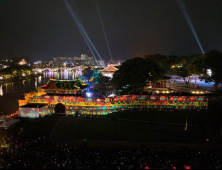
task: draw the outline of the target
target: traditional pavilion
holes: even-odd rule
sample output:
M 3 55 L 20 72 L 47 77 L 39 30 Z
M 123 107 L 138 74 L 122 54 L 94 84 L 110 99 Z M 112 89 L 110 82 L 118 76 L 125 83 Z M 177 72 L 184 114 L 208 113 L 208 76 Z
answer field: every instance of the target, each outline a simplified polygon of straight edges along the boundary
M 83 82 L 80 78 L 71 80 L 59 80 L 51 78 L 49 80 L 46 85 L 41 86 L 41 89 L 44 89 L 47 94 L 71 94 L 80 95 L 82 90 L 88 87 L 88 85 L 83 83 Z
M 103 76 L 107 76 L 108 77 L 113 78 L 113 76 L 114 72 L 118 70 L 118 67 L 121 65 L 109 64 L 111 65 L 107 65 L 109 66 L 107 67 L 102 70 L 99 71 L 101 72 Z

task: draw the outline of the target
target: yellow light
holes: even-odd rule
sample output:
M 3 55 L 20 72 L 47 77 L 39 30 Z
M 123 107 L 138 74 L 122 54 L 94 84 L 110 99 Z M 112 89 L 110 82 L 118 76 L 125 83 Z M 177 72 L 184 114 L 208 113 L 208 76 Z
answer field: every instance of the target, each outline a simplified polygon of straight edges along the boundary
M 192 93 L 195 93 L 193 90 Z
M 165 91 L 168 93 L 169 93 L 169 91 Z
M 199 94 L 199 92 L 196 93 Z
M 156 91 L 157 93 L 159 92 L 157 91 Z
M 202 91 L 201 93 L 203 93 Z
M 162 92 L 165 93 L 165 91 Z

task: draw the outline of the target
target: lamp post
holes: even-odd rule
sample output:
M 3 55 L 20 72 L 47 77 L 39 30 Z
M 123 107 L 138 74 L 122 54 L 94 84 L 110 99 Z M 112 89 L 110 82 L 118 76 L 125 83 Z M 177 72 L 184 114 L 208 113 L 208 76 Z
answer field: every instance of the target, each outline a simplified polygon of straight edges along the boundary
M 185 129 L 183 130 L 187 130 L 187 113 L 186 115 L 186 122 Z

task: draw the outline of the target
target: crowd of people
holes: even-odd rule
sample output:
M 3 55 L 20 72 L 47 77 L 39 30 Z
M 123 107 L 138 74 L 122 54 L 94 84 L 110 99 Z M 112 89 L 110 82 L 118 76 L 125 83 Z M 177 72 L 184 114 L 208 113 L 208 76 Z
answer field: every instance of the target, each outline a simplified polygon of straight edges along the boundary
M 20 140 L 11 136 L 4 138 L 4 143 L 9 145 L 5 148 L 0 148 L 0 169 L 81 169 L 152 169 L 198 169 L 202 168 L 215 169 L 220 169 L 222 160 L 221 153 L 212 150 L 208 151 L 190 149 L 185 146 L 179 149 L 154 148 L 144 147 L 131 148 L 119 146 L 120 147 L 90 147 L 85 143 L 80 147 L 64 144 L 59 144 L 51 141 L 45 137 L 42 137 L 35 140 L 25 141 Z

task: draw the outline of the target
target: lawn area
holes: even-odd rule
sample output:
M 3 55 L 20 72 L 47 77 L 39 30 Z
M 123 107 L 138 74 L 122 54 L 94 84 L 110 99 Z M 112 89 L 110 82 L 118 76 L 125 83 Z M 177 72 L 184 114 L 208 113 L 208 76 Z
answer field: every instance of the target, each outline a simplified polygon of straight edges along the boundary
M 65 115 L 54 115 L 50 116 L 46 116 L 42 119 L 36 122 L 32 125 L 34 127 L 31 129 L 27 127 L 23 129 L 26 129 L 25 133 L 27 134 L 29 138 L 36 138 L 44 136 L 48 138 L 49 138 L 53 128 L 57 122 L 58 122 L 60 118 L 64 116 Z
M 187 115 L 188 125 L 198 125 L 202 123 L 207 123 L 207 115 L 206 111 L 168 111 L 148 110 L 142 110 L 140 111 L 135 109 L 131 111 L 127 110 L 109 114 L 105 117 L 108 118 L 122 119 L 131 120 L 152 121 L 153 122 L 171 123 L 180 124 L 184 124 L 185 126 L 186 121 L 186 117 Z
M 84 118 L 78 117 L 68 116 L 62 118 L 56 126 L 57 127 L 53 130 L 52 139 L 62 141 L 71 141 L 75 139 L 80 139 L 110 141 L 123 141 L 146 142 L 177 142 L 186 141 L 190 143 L 199 143 L 203 142 L 206 137 L 206 133 L 205 129 L 198 126 L 189 126 L 187 131 L 184 130 L 185 126 L 178 125 L 152 124 L 145 122 L 137 122 L 117 120 L 98 118 Z
M 23 134 L 18 137 L 24 140 L 35 139 L 44 136 L 48 138 L 52 137 L 53 140 L 70 141 L 78 139 L 113 141 L 123 141 L 146 142 L 178 142 L 185 141 L 189 143 L 202 143 L 207 137 L 206 127 L 200 126 L 191 126 L 194 125 L 198 125 L 207 121 L 205 112 L 192 112 L 162 111 L 163 112 L 142 110 L 142 111 L 135 110 L 131 111 L 122 111 L 104 116 L 89 118 L 91 117 L 77 117 L 61 115 L 57 115 L 47 116 L 41 119 L 21 119 L 21 121 L 13 127 L 6 130 L 1 130 L 0 133 L 10 133 L 16 135 L 19 133 L 21 128 L 23 128 Z M 184 131 L 186 119 L 186 115 L 188 115 L 188 130 Z M 180 125 L 172 125 L 167 123 L 182 124 Z M 137 121 L 128 121 L 130 120 L 139 120 Z M 161 122 L 164 124 L 160 124 L 156 122 Z M 126 120 L 119 120 L 124 119 Z M 141 122 L 146 121 L 148 122 Z
M 67 116 L 63 116 L 56 125 L 52 132 L 51 139 L 60 140 L 65 140 L 69 141 L 75 139 L 76 133 L 78 132 L 79 128 L 80 127 L 82 123 L 85 119 L 84 117 L 79 117 Z
M 189 127 L 187 131 L 184 130 L 184 126 L 167 125 L 157 124 L 153 124 L 137 122 L 123 121 L 116 121 L 100 119 L 85 119 L 85 120 L 81 127 L 79 132 L 76 137 L 76 139 L 100 140 L 115 141 L 126 141 L 149 142 L 181 142 L 181 140 L 189 142 L 202 142 L 204 137 L 204 131 L 197 126 Z

